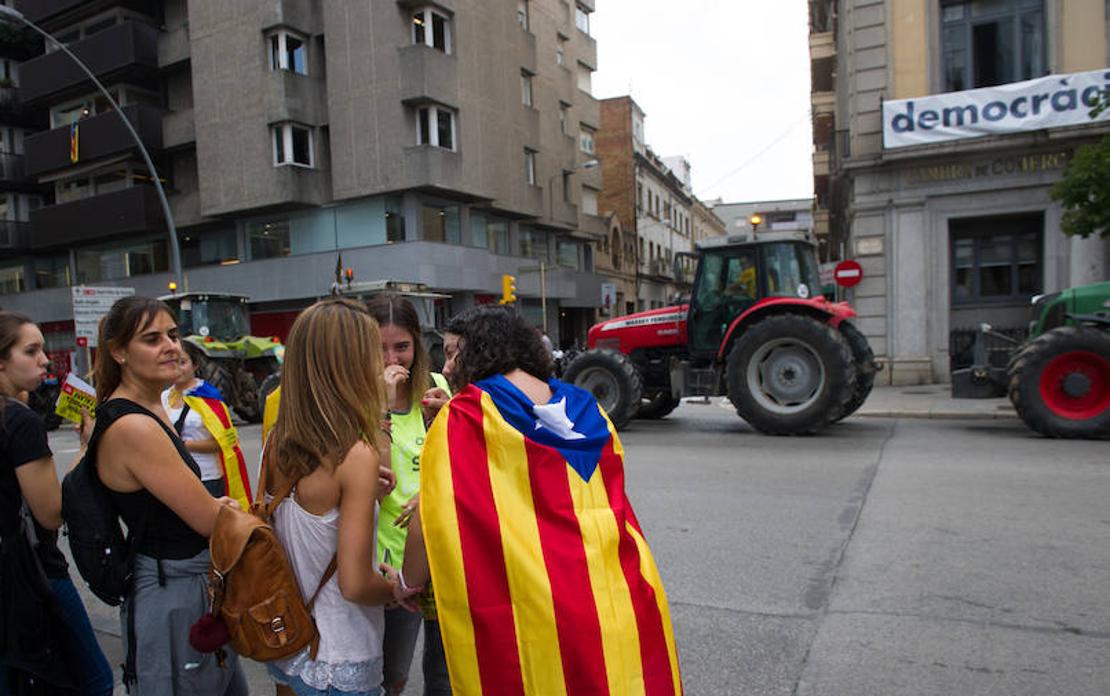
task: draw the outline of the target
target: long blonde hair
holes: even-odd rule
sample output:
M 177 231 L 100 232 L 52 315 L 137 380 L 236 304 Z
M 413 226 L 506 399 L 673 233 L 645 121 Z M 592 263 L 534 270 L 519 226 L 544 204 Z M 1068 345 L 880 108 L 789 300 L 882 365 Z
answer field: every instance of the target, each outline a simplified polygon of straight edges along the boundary
M 278 416 L 267 449 L 267 456 L 283 475 L 290 478 L 308 475 L 323 463 L 336 466 L 359 440 L 379 443 L 382 416 L 386 406 L 385 391 L 382 379 L 383 360 L 378 325 L 361 304 L 347 299 L 327 299 L 310 306 L 295 321 L 289 335 L 281 380 L 281 397 Z

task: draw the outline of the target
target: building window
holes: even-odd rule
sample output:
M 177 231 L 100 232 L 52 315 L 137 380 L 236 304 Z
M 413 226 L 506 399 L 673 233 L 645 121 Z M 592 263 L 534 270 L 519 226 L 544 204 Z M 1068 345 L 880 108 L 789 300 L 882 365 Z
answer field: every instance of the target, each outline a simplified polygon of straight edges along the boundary
M 36 289 L 43 289 L 65 287 L 72 286 L 68 252 L 60 255 L 36 257 L 32 262 L 32 269 Z
M 282 70 L 307 75 L 306 42 L 305 38 L 286 30 L 281 30 L 269 35 L 269 50 L 270 70 L 275 71 Z
M 24 288 L 24 268 L 22 263 L 0 267 L 0 294 L 13 294 L 22 292 Z
M 636 203 L 637 209 L 642 209 L 644 206 L 644 195 L 643 186 L 641 182 L 637 182 L 636 187 Z
M 419 145 L 429 145 L 455 151 L 455 112 L 445 107 L 430 105 L 416 109 L 418 142 Z
M 942 3 L 942 59 L 945 91 L 956 91 L 997 85 L 1039 77 L 1047 73 L 1045 54 L 1045 25 L 1043 0 L 947 0 Z
M 526 148 L 524 151 L 525 173 L 526 182 L 531 185 L 536 185 L 536 151 Z
M 557 65 L 564 66 L 566 65 L 566 38 L 561 35 L 557 36 L 556 53 L 556 61 Z
M 559 102 L 559 120 L 561 132 L 565 135 L 570 135 L 569 124 L 569 111 L 570 105 L 564 102 Z
M 186 267 L 233 263 L 239 261 L 237 235 L 235 229 L 226 229 L 200 232 L 186 232 L 182 234 L 180 243 L 182 264 Z
M 575 20 L 576 26 L 579 30 L 588 35 L 590 34 L 590 11 L 580 4 L 576 4 L 575 15 Z
M 386 210 L 385 214 L 386 232 L 386 239 L 387 243 L 405 242 L 405 221 L 402 198 L 391 196 L 386 198 Z
M 461 244 L 459 206 L 439 206 L 425 204 L 422 209 L 423 223 L 423 239 L 427 241 L 440 242 L 452 244 Z
M 548 239 L 546 233 L 537 229 L 525 226 L 521 226 L 518 233 L 520 250 L 520 255 L 526 257 L 548 262 L 549 260 Z
M 594 129 L 584 125 L 580 125 L 579 142 L 579 149 L 583 152 L 591 155 L 595 153 L 595 145 L 594 141 L 595 133 Z
M 556 262 L 558 265 L 580 270 L 581 264 L 579 249 L 579 245 L 572 241 L 566 240 L 557 240 Z
M 313 132 L 310 127 L 291 123 L 275 125 L 271 128 L 274 154 L 274 166 L 292 165 L 313 168 L 314 164 Z
M 522 103 L 528 107 L 533 107 L 533 79 L 531 73 L 522 70 L 521 75 Z
M 578 63 L 577 72 L 577 88 L 582 91 L 588 94 L 592 94 L 592 69 L 588 66 L 582 63 Z
M 290 225 L 288 219 L 257 222 L 252 222 L 247 224 L 247 234 L 251 260 L 286 257 L 291 255 L 291 246 Z
M 594 189 L 587 187 L 583 187 L 582 190 L 581 204 L 582 212 L 587 215 L 598 216 L 598 192 Z
M 1043 290 L 1042 216 L 1038 215 L 1003 218 L 983 218 L 951 221 L 950 228 L 952 251 L 952 301 L 954 305 L 1001 303 L 1023 303 Z
M 163 238 L 153 240 L 119 242 L 108 245 L 84 248 L 76 250 L 77 276 L 78 283 L 83 284 L 169 271 L 168 243 Z
M 529 9 L 529 5 L 528 0 L 517 0 L 517 22 L 523 30 L 528 31 L 530 26 Z
M 412 16 L 412 40 L 414 45 L 425 45 L 449 54 L 452 53 L 451 18 L 431 8 L 423 8 L 415 11 Z

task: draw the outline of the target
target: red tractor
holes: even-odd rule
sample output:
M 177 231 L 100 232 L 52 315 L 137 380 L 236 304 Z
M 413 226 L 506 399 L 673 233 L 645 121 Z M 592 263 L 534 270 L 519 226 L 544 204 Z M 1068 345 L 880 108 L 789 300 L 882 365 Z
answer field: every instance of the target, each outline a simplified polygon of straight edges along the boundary
M 682 254 L 674 263 L 677 278 L 692 256 L 697 264 L 690 303 L 619 317 L 592 326 L 588 334 L 589 350 L 576 357 L 564 371 L 563 378 L 593 392 L 618 428 L 635 418 L 660 418 L 670 413 L 684 396 L 728 396 L 739 416 L 761 432 L 780 435 L 812 433 L 855 412 L 870 393 L 879 366 L 865 337 L 848 319 L 856 314 L 846 303 L 831 303 L 820 294 L 819 270 L 812 245 L 801 238 L 763 234 L 757 242 L 740 235 L 700 243 L 697 254 Z

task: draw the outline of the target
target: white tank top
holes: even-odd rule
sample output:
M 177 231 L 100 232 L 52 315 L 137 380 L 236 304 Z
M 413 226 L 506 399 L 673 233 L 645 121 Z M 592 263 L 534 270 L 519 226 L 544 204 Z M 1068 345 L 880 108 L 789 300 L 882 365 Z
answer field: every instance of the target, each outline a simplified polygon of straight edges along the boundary
M 316 661 L 308 659 L 308 648 L 292 658 L 274 662 L 275 666 L 285 674 L 298 677 L 311 687 L 320 690 L 327 690 L 329 686 L 344 691 L 369 691 L 379 687 L 382 680 L 382 644 L 384 629 L 383 607 L 369 607 L 349 602 L 342 597 L 336 573 L 320 591 L 312 611 L 321 637 Z M 316 589 L 337 548 L 339 512 L 337 507 L 319 516 L 305 510 L 295 501 L 295 491 L 275 510 L 273 524 L 295 574 L 303 597 L 308 600 Z

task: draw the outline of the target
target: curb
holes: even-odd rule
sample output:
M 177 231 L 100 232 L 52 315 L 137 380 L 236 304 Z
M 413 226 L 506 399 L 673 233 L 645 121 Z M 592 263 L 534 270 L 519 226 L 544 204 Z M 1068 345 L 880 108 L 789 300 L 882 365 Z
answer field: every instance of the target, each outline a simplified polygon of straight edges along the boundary
M 1017 419 L 1018 417 L 1015 411 L 1000 411 L 996 413 L 949 411 L 937 411 L 902 410 L 891 409 L 882 411 L 863 411 L 857 412 L 856 416 L 872 418 L 901 418 L 934 419 L 987 420 L 1000 420 Z

